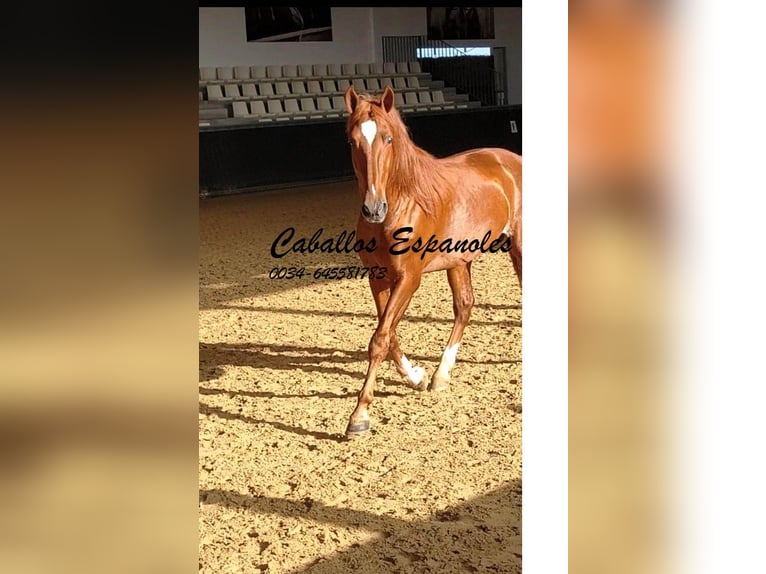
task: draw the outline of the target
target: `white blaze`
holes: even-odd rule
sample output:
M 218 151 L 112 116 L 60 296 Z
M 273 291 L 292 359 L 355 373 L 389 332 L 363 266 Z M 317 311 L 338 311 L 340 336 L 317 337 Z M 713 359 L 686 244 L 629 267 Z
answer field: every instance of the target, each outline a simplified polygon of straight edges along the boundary
M 371 149 L 377 132 L 377 126 L 375 121 L 371 120 L 367 120 L 361 124 L 361 129 L 362 135 L 365 137 Z M 371 192 L 374 197 L 376 193 L 374 185 L 371 185 Z
M 414 366 L 408 359 L 405 355 L 402 355 L 402 364 L 407 374 L 407 376 L 411 383 L 415 385 L 419 385 L 423 378 L 425 372 L 423 368 Z
M 361 130 L 362 134 L 365 138 L 370 146 L 371 148 L 377 132 L 377 126 L 375 121 L 371 120 L 367 120 L 361 124 Z

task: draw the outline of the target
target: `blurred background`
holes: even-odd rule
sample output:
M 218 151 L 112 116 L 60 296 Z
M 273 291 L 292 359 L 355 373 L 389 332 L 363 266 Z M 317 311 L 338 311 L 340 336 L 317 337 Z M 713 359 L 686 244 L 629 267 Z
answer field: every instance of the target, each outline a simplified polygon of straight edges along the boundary
M 118 5 L 95 7 L 17 5 L 7 9 L 0 42 L 3 136 L 0 140 L 0 294 L 0 569 L 4 572 L 185 572 L 195 569 L 197 540 L 197 194 L 187 192 L 198 188 L 197 8 L 167 14 L 155 6 L 151 18 Z M 671 22 L 666 2 L 569 1 L 569 335 L 569 567 L 575 573 L 667 571 L 668 523 L 667 453 L 658 436 L 668 431 L 671 401 L 666 401 L 673 345 L 668 283 L 673 284 L 675 190 L 663 164 L 670 138 L 662 132 L 670 100 Z M 727 82 L 709 81 L 706 91 L 734 102 L 711 120 L 718 128 L 736 123 L 747 138 L 721 138 L 715 163 L 727 161 L 738 169 L 717 173 L 716 228 L 729 222 L 729 238 L 699 229 L 700 249 L 726 266 L 708 277 L 730 290 L 704 311 L 725 326 L 709 337 L 707 350 L 721 352 L 720 343 L 741 347 L 732 359 L 715 362 L 726 388 L 701 390 L 684 398 L 705 401 L 698 428 L 711 428 L 698 442 L 711 461 L 697 470 L 727 472 L 715 485 L 725 493 L 708 505 L 725 514 L 707 548 L 717 548 L 722 560 L 703 564 L 715 572 L 758 571 L 764 477 L 760 465 L 760 328 L 764 315 L 758 247 L 762 242 L 759 129 L 764 125 L 763 89 L 756 86 L 762 24 L 741 6 L 717 10 L 734 35 L 727 42 L 719 35 L 701 38 L 705 59 Z M 714 56 L 727 44 L 748 57 Z M 736 512 L 747 513 L 755 527 L 743 528 Z M 737 537 L 736 551 L 730 553 L 724 544 Z
M 669 274 L 673 246 L 668 223 L 672 221 L 671 187 L 667 176 L 668 138 L 664 131 L 669 110 L 672 14 L 668 3 L 633 0 L 569 0 L 569 565 L 571 574 L 656 573 L 667 571 L 667 508 L 664 504 L 666 467 L 662 464 L 669 431 L 667 405 L 669 318 L 668 310 Z
M 197 455 L 196 220 L 197 194 L 196 9 L 168 14 L 153 10 L 151 21 L 122 7 L 99 8 L 68 5 L 44 9 L 18 6 L 8 11 L 0 46 L 3 61 L 0 154 L 0 372 L 0 571 L 17 573 L 190 572 L 196 568 Z

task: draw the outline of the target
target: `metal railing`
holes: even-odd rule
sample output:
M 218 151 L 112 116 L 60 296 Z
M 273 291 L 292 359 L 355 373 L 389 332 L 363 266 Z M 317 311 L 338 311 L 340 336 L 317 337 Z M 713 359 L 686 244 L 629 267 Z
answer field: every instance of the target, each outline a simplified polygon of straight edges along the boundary
M 468 95 L 471 100 L 479 101 L 483 105 L 506 105 L 506 85 L 505 70 L 494 69 L 494 56 L 473 56 L 464 48 L 452 45 L 442 40 L 430 40 L 423 36 L 382 36 L 384 62 L 418 61 L 423 71 L 431 74 L 433 79 L 443 81 L 448 86 Z M 430 54 L 427 58 L 420 56 L 426 48 Z

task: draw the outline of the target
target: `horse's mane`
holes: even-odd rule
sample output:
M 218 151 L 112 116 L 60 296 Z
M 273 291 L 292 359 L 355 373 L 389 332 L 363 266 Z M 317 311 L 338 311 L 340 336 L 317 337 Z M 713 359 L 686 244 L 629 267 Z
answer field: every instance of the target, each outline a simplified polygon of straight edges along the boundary
M 380 99 L 367 94 L 358 94 L 359 101 L 353 113 L 349 115 L 346 126 L 348 134 L 357 123 L 372 119 L 379 124 L 385 124 L 393 136 L 393 162 L 386 192 L 394 196 L 389 199 L 389 204 L 393 206 L 396 196 L 411 198 L 429 215 L 434 215 L 441 199 L 440 190 L 444 190 L 449 185 L 435 157 L 415 144 L 410 137 L 409 131 L 395 107 L 386 112 L 383 107 Z

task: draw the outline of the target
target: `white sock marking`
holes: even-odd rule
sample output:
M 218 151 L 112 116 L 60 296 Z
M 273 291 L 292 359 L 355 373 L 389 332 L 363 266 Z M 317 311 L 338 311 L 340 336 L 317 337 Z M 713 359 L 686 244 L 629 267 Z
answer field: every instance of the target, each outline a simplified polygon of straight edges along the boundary
M 425 372 L 423 368 L 418 366 L 414 366 L 404 354 L 402 357 L 402 364 L 407 374 L 407 376 L 411 383 L 415 385 L 419 385 L 423 378 Z
M 451 368 L 454 366 L 460 343 L 457 343 L 451 347 L 447 347 L 444 352 L 438 369 L 439 371 L 444 377 L 449 378 Z

